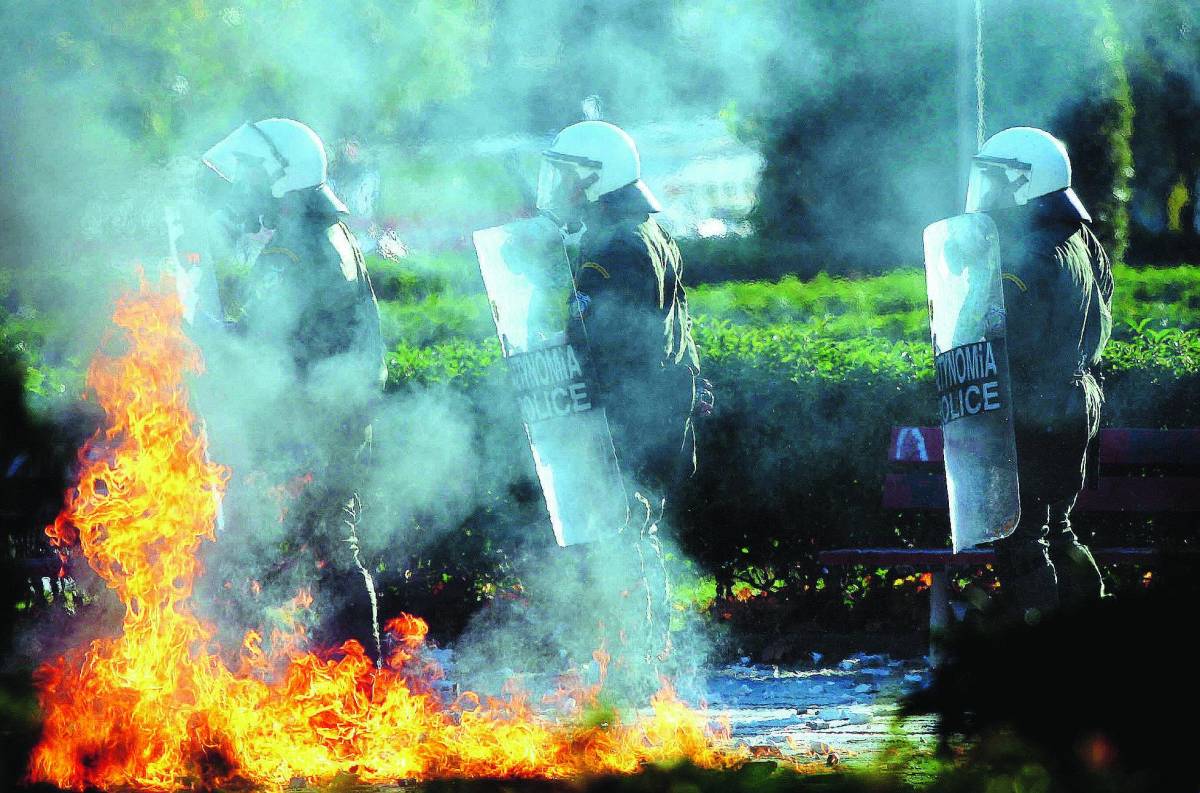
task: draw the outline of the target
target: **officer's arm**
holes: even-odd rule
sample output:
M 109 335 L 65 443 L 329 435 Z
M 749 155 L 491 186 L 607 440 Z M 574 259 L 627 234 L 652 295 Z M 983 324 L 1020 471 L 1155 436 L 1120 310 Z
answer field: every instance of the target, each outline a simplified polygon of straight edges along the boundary
M 257 257 L 240 290 L 240 310 L 231 323 L 238 332 L 243 333 L 257 324 L 261 326 L 264 321 L 269 321 L 270 316 L 279 310 L 278 302 L 284 298 L 283 287 L 285 267 L 296 266 L 297 256 L 288 249 L 267 247 Z

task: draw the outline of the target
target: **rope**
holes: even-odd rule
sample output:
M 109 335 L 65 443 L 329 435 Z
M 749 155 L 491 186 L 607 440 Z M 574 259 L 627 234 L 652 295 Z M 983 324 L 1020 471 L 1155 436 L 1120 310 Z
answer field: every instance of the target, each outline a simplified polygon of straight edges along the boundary
M 983 53 L 983 0 L 975 0 L 976 46 L 975 70 L 976 108 L 977 138 L 976 151 L 982 148 L 985 138 L 985 105 L 984 101 L 985 91 Z

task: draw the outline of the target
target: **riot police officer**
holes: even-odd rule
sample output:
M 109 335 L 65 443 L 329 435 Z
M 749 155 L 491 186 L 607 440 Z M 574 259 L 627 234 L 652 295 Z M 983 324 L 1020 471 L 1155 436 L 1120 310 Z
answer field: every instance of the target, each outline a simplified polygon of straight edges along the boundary
M 688 311 L 681 255 L 675 242 L 653 217 L 662 207 L 641 178 L 640 157 L 633 139 L 618 126 L 599 120 L 587 120 L 562 129 L 543 156 L 538 188 L 537 207 L 570 233 L 579 234 L 579 252 L 574 268 L 576 292 L 570 310 L 584 322 L 571 324 L 573 334 L 585 333 L 596 377 L 599 396 L 607 412 L 619 461 L 645 504 L 656 518 L 675 477 L 695 467 L 693 413 L 712 410 L 712 393 L 706 381 L 698 380 L 700 366 Z
M 569 309 L 576 321 L 569 323 L 568 337 L 574 347 L 588 350 L 598 404 L 604 406 L 619 464 L 631 494 L 629 531 L 619 540 L 590 551 L 630 576 L 628 583 L 614 582 L 609 575 L 595 581 L 596 590 L 640 592 L 644 610 L 625 607 L 617 611 L 617 624 L 602 628 L 601 643 L 618 649 L 608 684 L 648 692 L 657 684 L 660 665 L 671 657 L 670 578 L 659 530 L 672 488 L 680 476 L 691 474 L 695 465 L 694 414 L 710 412 L 714 400 L 707 382 L 699 379 L 699 358 L 691 329 L 680 252 L 672 237 L 653 219 L 662 207 L 641 178 L 640 157 L 632 137 L 613 124 L 591 119 L 562 129 L 542 158 L 536 207 L 579 243 L 573 258 L 574 290 Z M 586 565 L 580 571 L 585 581 L 596 576 Z M 626 659 L 641 656 L 643 662 L 628 664 Z
M 288 351 L 296 377 L 306 382 L 336 357 L 357 382 L 375 387 L 383 381 L 382 350 L 377 302 L 360 251 L 342 218 L 349 211 L 326 183 L 327 162 L 323 142 L 309 127 L 291 119 L 271 119 L 242 125 L 204 155 L 204 163 L 230 184 L 225 216 L 243 231 L 274 230 L 269 243 L 258 255 L 246 285 L 239 327 L 251 336 Z
M 994 219 L 998 231 L 1006 310 L 1021 507 L 1020 521 L 1012 535 L 995 543 L 997 571 L 1003 588 L 1027 619 L 1062 604 L 1074 604 L 1102 597 L 1104 589 L 1100 572 L 1087 546 L 1080 542 L 1071 524 L 1071 512 L 1084 481 L 1088 443 L 1097 435 L 1102 392 L 1093 372 L 1111 332 L 1113 280 L 1110 261 L 1091 227 L 1091 217 L 1071 187 L 1071 166 L 1065 145 L 1045 131 L 1025 126 L 1003 130 L 987 140 L 971 164 L 966 212 L 986 212 Z
M 347 545 L 361 571 L 354 525 L 358 507 L 357 490 L 370 440 L 370 413 L 385 376 L 378 306 L 361 252 L 343 219 L 348 210 L 327 184 L 327 157 L 323 143 L 313 130 L 294 119 L 274 118 L 242 125 L 205 153 L 202 160 L 222 180 L 217 191 L 220 221 L 232 235 L 272 231 L 243 284 L 241 312 L 233 321 L 241 341 L 228 346 L 239 351 L 241 360 L 216 378 L 228 387 L 232 372 L 241 371 L 237 430 L 245 436 L 252 468 L 260 469 L 275 494 L 298 493 L 294 503 L 283 504 L 278 512 L 286 523 L 291 567 L 316 567 L 297 578 L 325 577 L 346 563 Z M 240 356 L 226 354 L 220 361 L 226 363 Z

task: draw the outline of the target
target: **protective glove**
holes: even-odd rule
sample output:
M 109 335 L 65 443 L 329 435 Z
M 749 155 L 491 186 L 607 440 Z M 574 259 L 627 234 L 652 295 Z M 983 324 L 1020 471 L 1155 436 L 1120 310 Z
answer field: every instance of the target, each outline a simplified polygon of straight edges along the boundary
M 579 319 L 583 318 L 586 314 L 591 302 L 591 298 L 586 294 L 576 291 L 570 299 L 569 304 L 572 318 Z

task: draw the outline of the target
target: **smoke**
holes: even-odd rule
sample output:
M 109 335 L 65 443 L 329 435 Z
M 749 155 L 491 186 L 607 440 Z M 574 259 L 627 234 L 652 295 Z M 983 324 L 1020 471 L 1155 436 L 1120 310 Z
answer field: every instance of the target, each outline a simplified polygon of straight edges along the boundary
M 75 4 L 33 0 L 0 9 L 5 47 L 0 48 L 0 186 L 5 302 L 46 317 L 48 364 L 79 367 L 98 345 L 114 296 L 130 284 L 137 267 L 161 271 L 168 252 L 163 208 L 195 201 L 201 152 L 245 120 L 282 115 L 303 120 L 323 135 L 336 166 L 349 168 L 346 142 L 360 141 L 364 166 L 378 178 L 378 205 L 401 219 L 395 233 L 410 255 L 387 267 L 412 281 L 442 280 L 486 317 L 486 304 L 473 273 L 447 273 L 436 253 L 463 248 L 478 218 L 500 223 L 528 207 L 537 150 L 557 129 L 582 117 L 581 99 L 615 123 L 656 130 L 642 145 L 648 173 L 660 162 L 699 160 L 690 144 L 717 117 L 766 159 L 759 230 L 847 261 L 871 260 L 871 268 L 915 260 L 923 224 L 959 211 L 956 17 L 961 2 L 879 0 L 854 13 L 825 2 L 690 3 L 421 0 L 405 3 L 285 0 L 208 3 Z M 368 566 L 385 578 L 403 575 L 431 550 L 503 507 L 528 538 L 510 548 L 489 548 L 502 572 L 524 590 L 479 609 L 459 646 L 463 675 L 586 664 L 597 647 L 638 661 L 630 691 L 680 659 L 702 660 L 706 645 L 700 632 L 675 631 L 675 653 L 663 654 L 657 634 L 639 634 L 639 581 L 687 566 L 664 525 L 661 554 L 646 538 L 583 551 L 554 549 L 540 500 L 524 492 L 534 477 L 522 430 L 503 384 L 486 378 L 468 394 L 448 386 L 411 387 L 379 399 L 343 388 L 353 378 L 335 369 L 320 373 L 300 392 L 283 353 L 228 335 L 205 346 L 209 372 L 195 382 L 196 402 L 218 459 L 234 472 L 219 541 L 207 554 L 206 606 L 228 621 L 228 642 L 313 577 L 305 565 L 346 558 L 334 527 L 322 538 L 290 537 L 286 512 L 303 496 L 306 475 L 350 470 L 364 505 L 356 528 Z M 1066 108 L 1088 101 L 1093 72 L 1070 58 L 1095 36 L 1097 2 L 996 2 L 984 2 L 987 132 L 1015 123 L 1053 124 Z M 261 240 L 225 252 L 219 264 L 225 297 L 235 298 Z M 328 613 L 360 610 L 351 574 L 324 588 Z M 1128 12 L 1122 19 L 1131 42 L 1162 21 Z M 1187 65 L 1192 35 L 1162 41 L 1173 59 Z M 682 200 L 687 184 L 661 197 L 669 205 Z M 660 626 L 680 616 L 652 613 Z M 369 414 L 372 438 L 360 437 Z
M 518 594 L 497 600 L 476 613 L 457 645 L 456 669 L 464 685 L 491 691 L 509 677 L 527 675 L 542 683 L 570 670 L 595 683 L 603 676 L 609 701 L 640 704 L 668 678 L 687 697 L 703 691 L 699 674 L 713 651 L 711 635 L 693 616 L 675 608 L 668 587 L 685 572 L 683 556 L 671 540 L 638 533 L 637 525 L 615 538 L 585 546 L 528 553 L 515 560 L 515 570 L 523 586 Z

